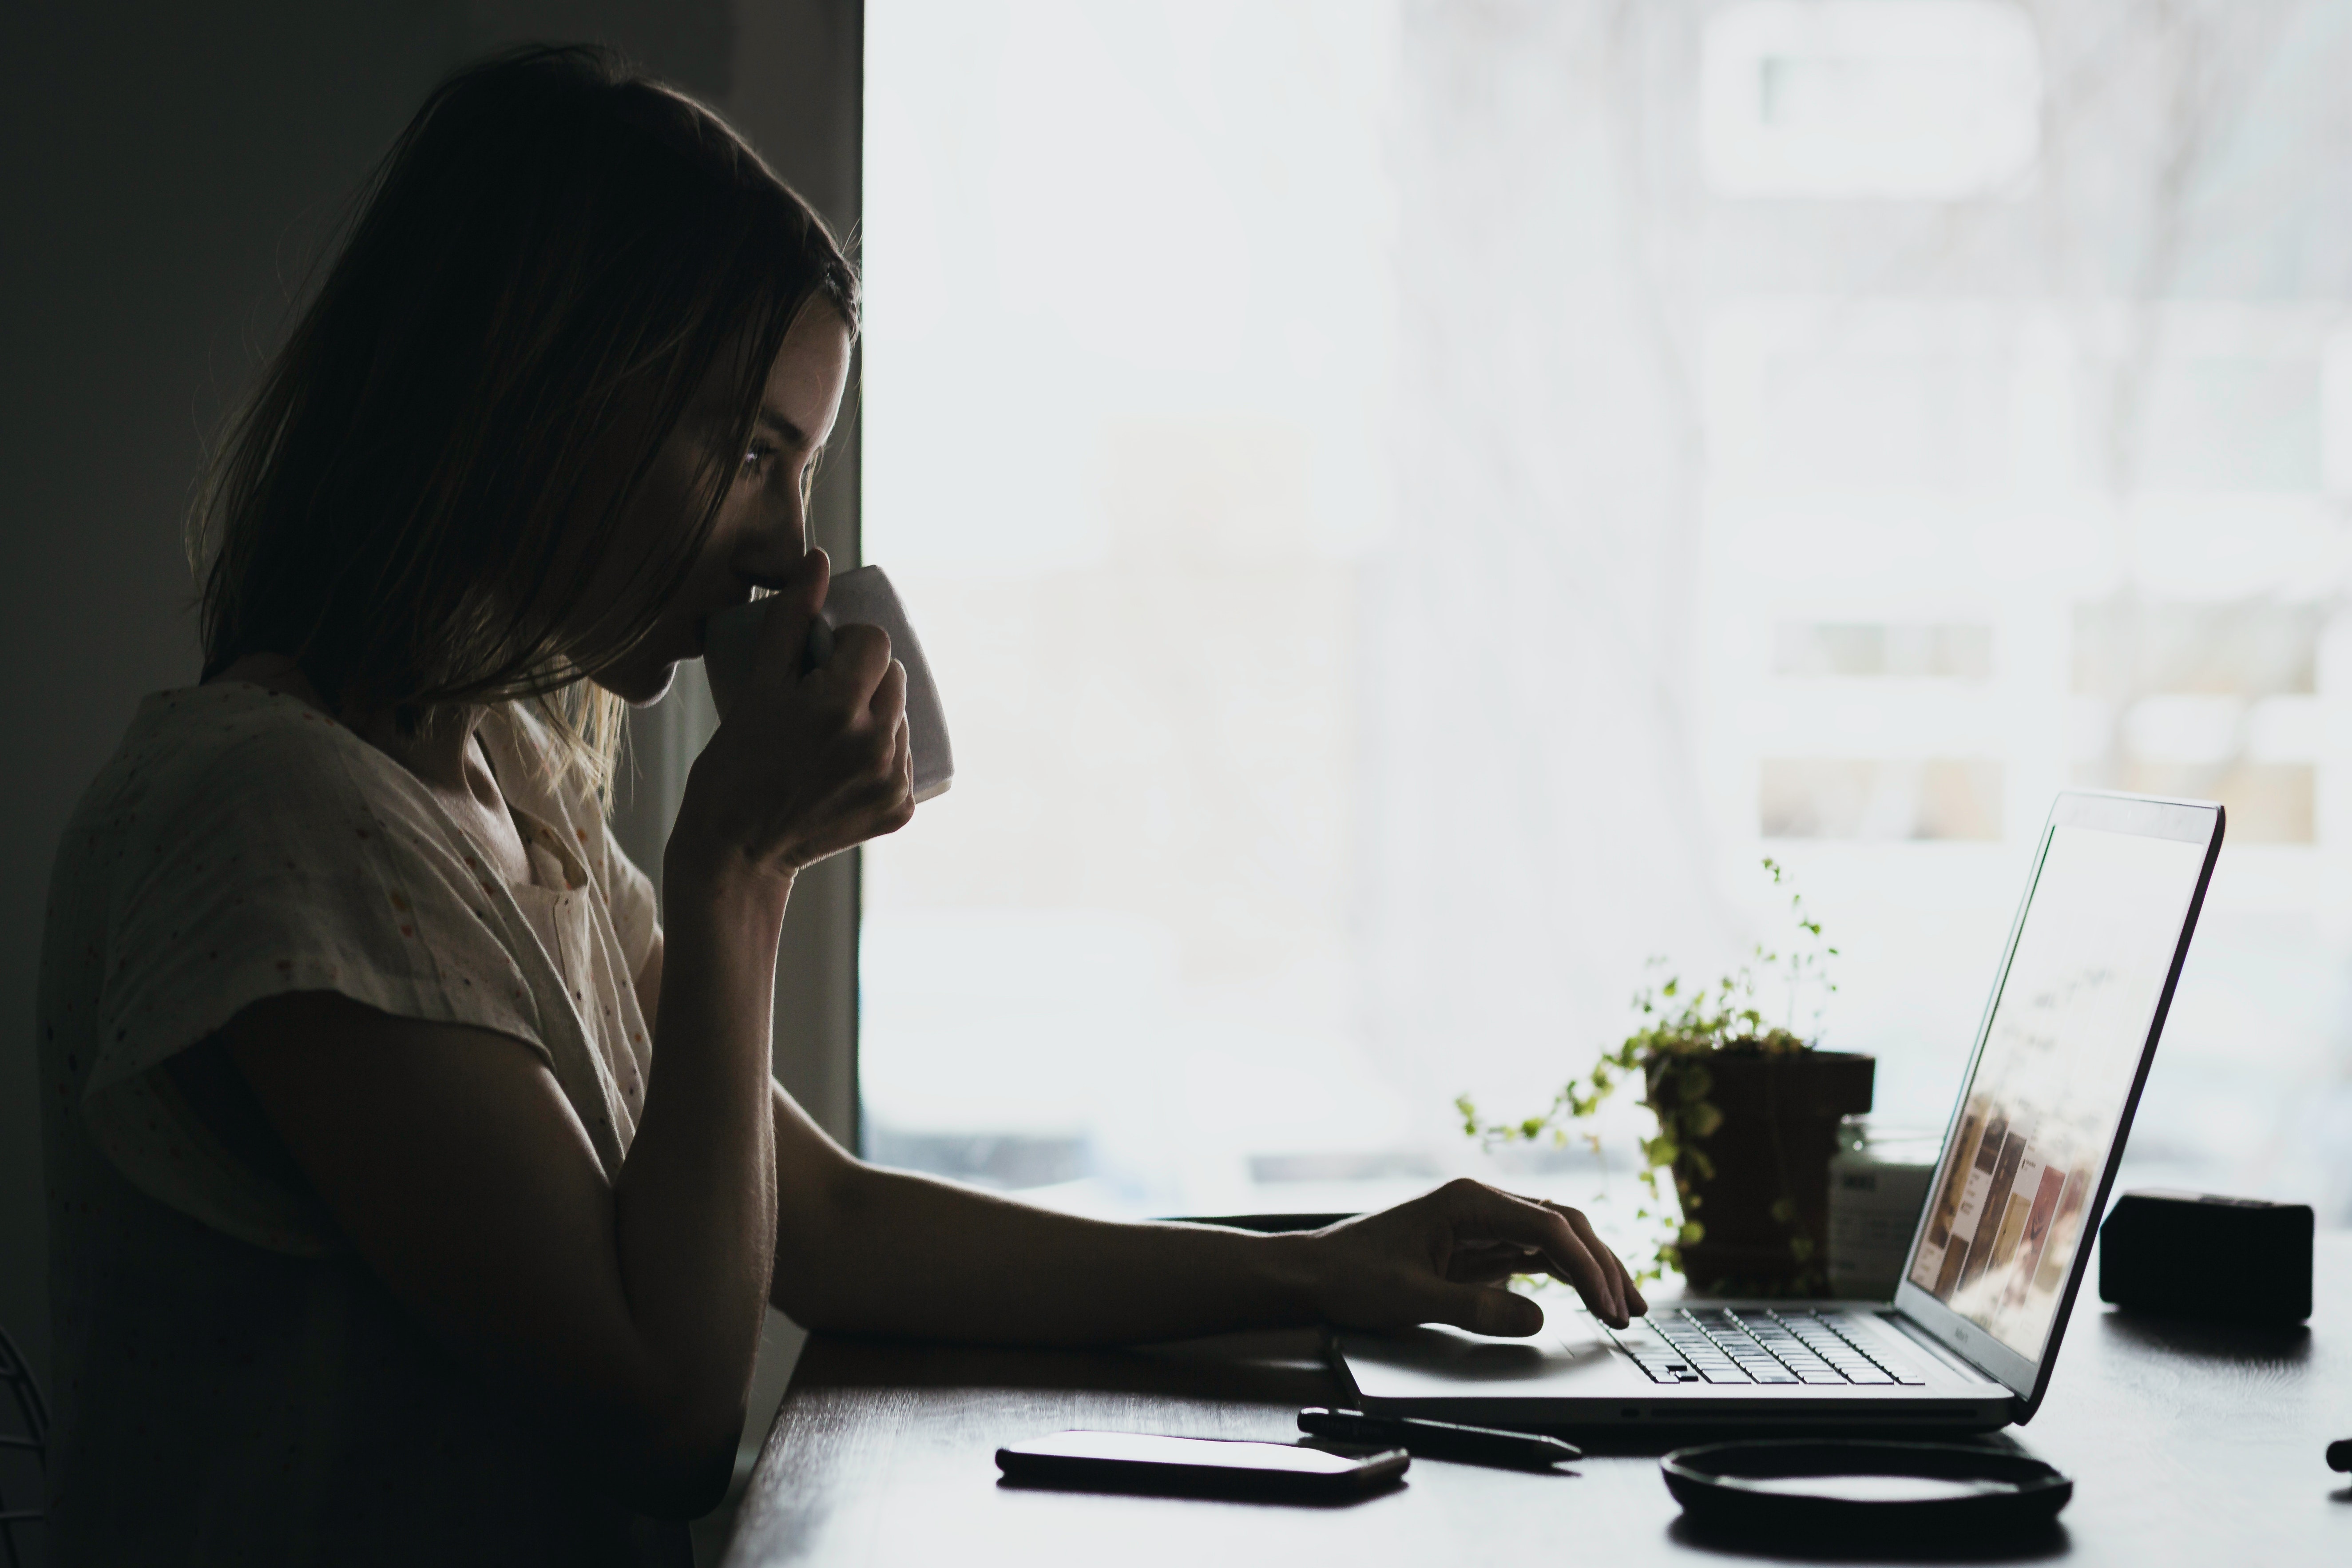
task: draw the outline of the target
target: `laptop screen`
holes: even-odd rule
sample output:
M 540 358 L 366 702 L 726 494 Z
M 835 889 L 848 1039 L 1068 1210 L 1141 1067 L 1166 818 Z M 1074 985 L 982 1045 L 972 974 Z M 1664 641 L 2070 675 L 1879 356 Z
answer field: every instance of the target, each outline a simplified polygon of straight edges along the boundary
M 1906 1277 L 2029 1362 L 2041 1358 L 2128 1100 L 2206 859 L 2205 843 L 2068 824 L 2053 823 L 2009 963 Z

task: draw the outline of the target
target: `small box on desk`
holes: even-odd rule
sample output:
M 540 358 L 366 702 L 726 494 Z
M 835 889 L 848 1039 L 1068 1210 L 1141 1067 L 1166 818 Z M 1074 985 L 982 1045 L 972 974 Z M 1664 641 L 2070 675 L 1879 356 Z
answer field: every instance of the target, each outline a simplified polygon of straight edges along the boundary
M 2101 1228 L 2100 1299 L 2126 1309 L 2158 1314 L 2248 1322 L 2285 1323 L 2303 1321 L 2311 1314 L 2315 1219 L 2311 1206 L 2164 1190 L 2142 1190 L 2118 1197 Z

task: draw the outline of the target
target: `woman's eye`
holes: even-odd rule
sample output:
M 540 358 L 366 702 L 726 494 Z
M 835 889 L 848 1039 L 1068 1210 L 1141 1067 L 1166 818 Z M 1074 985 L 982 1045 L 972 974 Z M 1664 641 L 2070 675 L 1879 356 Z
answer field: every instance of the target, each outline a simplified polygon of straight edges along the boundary
M 775 454 L 775 448 L 768 446 L 753 446 L 743 454 L 741 465 L 744 471 L 753 473 L 763 472 Z

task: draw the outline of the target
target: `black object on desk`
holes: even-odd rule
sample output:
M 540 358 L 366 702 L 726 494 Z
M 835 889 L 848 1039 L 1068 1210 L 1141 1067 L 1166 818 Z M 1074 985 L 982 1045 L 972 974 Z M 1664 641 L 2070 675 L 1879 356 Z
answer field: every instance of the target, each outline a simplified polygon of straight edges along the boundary
M 2031 1533 L 2047 1529 L 2072 1497 L 2072 1480 L 2043 1461 L 2015 1453 L 1966 1445 L 1875 1441 L 1792 1440 L 1732 1442 L 1679 1449 L 1659 1462 L 1667 1488 L 1702 1530 L 1758 1539 L 1851 1536 L 1919 1542 Z
M 2117 1198 L 2101 1229 L 2100 1299 L 2127 1310 L 2164 1315 L 2252 1323 L 2298 1323 L 2311 1316 L 2315 1216 L 2310 1206 L 2164 1190 L 2142 1190 Z
M 1410 1465 L 1409 1453 L 1400 1448 L 1345 1456 L 1293 1444 L 1113 1432 L 1070 1430 L 999 1448 L 995 1458 L 1004 1481 L 1013 1485 L 1190 1496 L 1331 1501 L 1349 1500 L 1393 1485 Z
M 1314 1436 L 1349 1443 L 1401 1446 L 1413 1456 L 1525 1468 L 1540 1468 L 1583 1457 L 1580 1447 L 1555 1437 L 1501 1429 L 1460 1425 L 1423 1418 L 1370 1415 L 1355 1411 L 1309 1407 L 1300 1411 L 1297 1421 L 1300 1430 Z

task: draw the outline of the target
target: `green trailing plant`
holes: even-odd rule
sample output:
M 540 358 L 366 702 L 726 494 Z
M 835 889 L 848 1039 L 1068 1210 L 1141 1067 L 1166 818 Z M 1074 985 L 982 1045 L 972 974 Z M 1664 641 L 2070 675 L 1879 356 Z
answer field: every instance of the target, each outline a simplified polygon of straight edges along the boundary
M 1634 1218 L 1657 1226 L 1650 1258 L 1635 1271 L 1638 1282 L 1648 1284 L 1682 1268 L 1682 1248 L 1704 1239 L 1704 1222 L 1693 1216 L 1701 1205 L 1693 1183 L 1711 1179 L 1716 1172 L 1704 1144 L 1721 1124 L 1724 1114 L 1709 1097 L 1715 1084 L 1706 1058 L 1724 1050 L 1772 1056 L 1810 1050 L 1815 1041 L 1797 1033 L 1806 1000 L 1813 1003 L 1807 1021 L 1815 1038 L 1833 985 L 1827 962 L 1837 955 L 1780 863 L 1767 857 L 1760 863 L 1775 887 L 1788 889 L 1794 935 L 1783 952 L 1756 945 L 1750 960 L 1710 985 L 1687 986 L 1656 957 L 1648 962 L 1653 977 L 1632 999 L 1640 1024 L 1622 1042 L 1602 1051 L 1584 1076 L 1568 1079 L 1543 1112 L 1514 1121 L 1486 1122 L 1468 1094 L 1456 1097 L 1465 1133 L 1491 1149 L 1549 1139 L 1558 1147 L 1569 1143 L 1574 1124 L 1591 1120 L 1628 1079 L 1641 1082 L 1657 1132 L 1641 1141 L 1637 1180 L 1644 1192 Z M 1761 1002 L 1765 986 L 1786 991 L 1782 1022 L 1769 1023 Z M 1771 1208 L 1773 1217 L 1795 1229 L 1794 1200 L 1784 1193 Z M 1811 1264 L 1811 1238 L 1792 1233 L 1790 1251 L 1800 1266 Z M 1598 1132 L 1580 1131 L 1574 1135 L 1590 1147 L 1606 1170 L 1606 1153 Z M 1674 1183 L 1675 1202 L 1667 1203 L 1664 1179 Z

